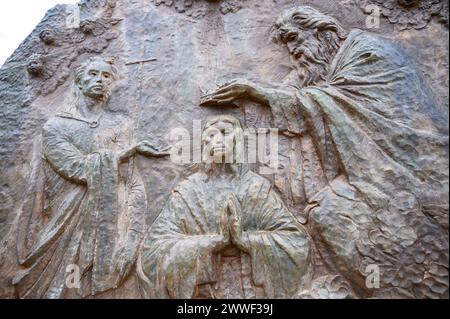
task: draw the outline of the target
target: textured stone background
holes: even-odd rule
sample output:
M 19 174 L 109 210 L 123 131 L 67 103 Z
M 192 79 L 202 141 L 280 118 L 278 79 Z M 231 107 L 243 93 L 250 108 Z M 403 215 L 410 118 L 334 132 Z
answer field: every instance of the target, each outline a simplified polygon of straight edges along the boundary
M 293 70 L 286 51 L 271 40 L 270 27 L 282 11 L 297 4 L 309 4 L 337 18 L 345 27 L 365 29 L 366 16 L 361 8 L 362 1 L 350 0 L 335 1 L 329 0 L 299 1 L 278 0 L 214 1 L 176 1 L 152 0 L 122 0 L 116 1 L 84 0 L 80 2 L 82 24 L 78 28 L 67 28 L 65 23 L 71 8 L 63 5 L 51 9 L 43 20 L 7 61 L 0 72 L 0 237 L 5 236 L 14 218 L 27 182 L 33 142 L 47 119 L 61 108 L 70 90 L 73 69 L 89 56 L 96 55 L 114 56 L 121 70 L 121 81 L 110 103 L 110 108 L 136 118 L 136 136 L 168 142 L 169 130 L 176 127 L 192 128 L 192 119 L 203 119 L 219 110 L 199 108 L 198 103 L 202 93 L 231 78 L 241 77 L 279 83 Z M 380 28 L 370 30 L 393 39 L 411 55 L 422 70 L 442 109 L 448 114 L 448 27 L 433 18 L 426 28 L 400 31 L 386 19 L 382 18 Z M 139 162 L 147 187 L 149 201 L 153 204 L 148 214 L 149 223 L 155 219 L 172 188 L 191 171 L 188 167 L 178 166 L 165 159 L 150 159 L 140 158 Z M 250 126 L 255 122 L 270 124 L 268 113 L 249 105 L 246 112 L 239 108 L 232 111 Z M 27 61 L 36 52 L 44 57 L 44 73 L 37 78 L 27 73 Z M 38 36 L 45 29 L 53 30 L 56 39 L 53 45 L 45 45 Z M 157 58 L 156 62 L 128 65 L 125 63 L 146 58 Z M 294 212 L 298 212 L 302 207 L 285 196 L 286 201 Z M 281 153 L 290 151 L 282 148 Z

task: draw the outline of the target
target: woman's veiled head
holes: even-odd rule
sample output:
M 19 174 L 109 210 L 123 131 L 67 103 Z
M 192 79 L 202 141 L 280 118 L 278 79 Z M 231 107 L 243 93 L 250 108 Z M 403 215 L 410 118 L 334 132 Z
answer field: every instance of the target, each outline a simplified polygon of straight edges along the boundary
M 242 125 L 238 119 L 230 115 L 221 115 L 210 118 L 205 124 L 202 134 L 202 158 L 204 163 L 214 163 L 218 164 L 225 163 L 243 163 L 244 159 L 244 134 Z

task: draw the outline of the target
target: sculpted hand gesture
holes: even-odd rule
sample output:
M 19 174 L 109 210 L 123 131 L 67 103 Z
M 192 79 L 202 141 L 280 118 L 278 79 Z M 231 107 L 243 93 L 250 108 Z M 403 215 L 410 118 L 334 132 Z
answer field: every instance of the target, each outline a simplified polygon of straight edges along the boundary
M 225 205 L 225 206 L 221 213 L 219 223 L 219 235 L 215 238 L 213 246 L 214 246 L 214 252 L 219 252 L 231 244 L 231 240 L 228 215 L 229 215 L 227 205 Z
M 242 233 L 243 235 L 243 229 L 241 217 L 241 207 L 239 202 L 237 198 L 233 195 L 229 195 L 227 199 L 227 203 L 229 215 L 229 222 L 231 241 L 235 246 L 244 251 L 248 251 L 248 246 L 244 243 Z
M 171 147 L 167 147 L 162 149 L 160 149 L 152 144 L 151 142 L 147 141 L 142 141 L 136 146 L 136 150 L 139 154 L 150 157 L 160 157 L 169 156 Z
M 151 142 L 147 141 L 143 141 L 128 148 L 129 149 L 122 150 L 119 156 L 121 162 L 127 161 L 131 157 L 137 154 L 140 154 L 149 157 L 160 157 L 169 156 L 171 147 L 167 147 L 163 149 L 159 149 L 159 148 L 154 146 Z
M 251 82 L 247 80 L 241 79 L 236 79 L 219 87 L 218 89 L 213 92 L 202 97 L 200 103 L 201 106 L 219 106 L 229 104 L 233 102 L 238 99 L 250 99 L 268 106 L 268 103 L 265 94 L 262 88 Z

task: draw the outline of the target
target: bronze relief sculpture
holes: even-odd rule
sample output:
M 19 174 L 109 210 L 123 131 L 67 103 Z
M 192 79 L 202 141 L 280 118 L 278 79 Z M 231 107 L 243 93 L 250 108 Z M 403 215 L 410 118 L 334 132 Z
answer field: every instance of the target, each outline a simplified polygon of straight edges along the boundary
M 309 259 L 309 240 L 306 232 L 287 209 L 268 181 L 249 170 L 242 157 L 244 139 L 243 130 L 239 120 L 231 116 L 218 116 L 206 122 L 202 133 L 203 154 L 201 171 L 191 176 L 173 190 L 168 201 L 144 242 L 139 260 L 138 267 L 143 283 L 145 296 L 152 298 L 175 298 L 179 299 L 200 298 L 229 298 L 233 299 L 248 298 L 292 298 L 297 292 L 300 282 L 307 272 Z M 232 160 L 227 163 L 224 158 L 229 156 Z
M 401 265 L 405 254 L 414 254 L 415 247 L 430 229 L 439 228 L 440 239 L 432 249 L 439 255 L 438 260 L 447 268 L 448 250 L 447 230 L 448 225 L 448 126 L 439 114 L 433 98 L 424 84 L 420 74 L 402 51 L 387 40 L 360 30 L 346 31 L 337 20 L 310 7 L 300 6 L 285 12 L 275 25 L 278 39 L 286 46 L 298 72 L 300 85 L 296 88 L 264 85 L 238 79 L 227 84 L 203 98 L 202 105 L 219 105 L 241 99 L 249 99 L 270 107 L 277 127 L 288 134 L 298 136 L 304 146 L 310 141 L 315 145 L 312 156 L 309 149 L 300 147 L 298 152 L 302 153 L 304 173 L 304 187 L 309 205 L 305 209 L 311 234 L 316 239 L 328 267 L 347 277 L 362 297 L 366 293 L 364 271 L 366 266 L 376 260 L 388 258 L 386 254 L 393 253 L 388 263 Z M 414 288 L 412 283 L 395 287 L 399 295 L 411 293 L 410 289 L 429 290 L 432 295 L 433 284 L 441 285 L 437 283 L 424 283 L 425 287 Z M 433 258 L 431 254 L 418 270 L 423 276 L 432 268 Z M 385 225 L 380 228 L 376 223 L 380 221 Z M 390 282 L 386 282 L 386 289 L 391 289 Z M 385 244 L 386 235 L 392 241 Z
M 66 267 L 71 264 L 79 265 L 81 275 L 81 286 L 74 297 L 85 297 L 98 294 L 117 287 L 130 271 L 136 258 L 137 249 L 146 228 L 144 216 L 148 204 L 142 178 L 134 164 L 134 155 L 138 153 L 148 156 L 164 156 L 147 141 L 133 144 L 132 124 L 127 119 L 105 111 L 104 106 L 108 100 L 118 75 L 114 62 L 95 57 L 83 63 L 76 72 L 73 97 L 65 111 L 58 114 L 45 124 L 42 135 L 42 158 L 37 161 L 30 184 L 29 198 L 25 200 L 19 219 L 18 250 L 20 263 L 26 268 L 13 279 L 20 297 L 43 298 L 61 298 L 70 296 L 66 284 Z M 40 229 L 30 229 L 31 221 L 39 219 Z
M 0 153 L 2 157 L 0 176 L 0 298 L 116 298 L 211 299 L 316 298 L 448 298 L 448 101 L 448 77 L 438 73 L 448 69 L 448 42 L 433 36 L 449 31 L 432 17 L 444 16 L 445 1 L 390 1 L 404 8 L 400 14 L 388 4 L 382 14 L 391 20 L 403 14 L 425 15 L 422 20 L 400 31 L 385 25 L 374 31 L 360 22 L 367 17 L 353 1 L 314 0 L 307 6 L 291 1 L 138 1 L 128 4 L 122 1 L 83 0 L 76 7 L 56 7 L 0 70 Z M 270 170 L 261 170 L 263 148 L 279 159 Z M 277 131 L 275 147 L 265 139 L 271 131 Z M 184 151 L 188 162 L 174 161 Z M 250 152 L 258 153 L 252 162 Z

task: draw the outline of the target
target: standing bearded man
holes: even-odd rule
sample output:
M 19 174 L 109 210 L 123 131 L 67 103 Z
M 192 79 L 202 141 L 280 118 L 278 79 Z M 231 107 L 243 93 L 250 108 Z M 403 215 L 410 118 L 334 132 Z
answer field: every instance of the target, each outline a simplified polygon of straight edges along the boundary
M 202 98 L 202 106 L 224 105 L 238 99 L 247 99 L 271 107 L 275 126 L 288 135 L 299 139 L 304 189 L 308 206 L 305 210 L 308 226 L 328 271 L 341 274 L 350 282 L 357 296 L 373 296 L 373 291 L 367 290 L 364 269 L 371 264 L 377 264 L 386 275 L 382 276 L 381 290 L 389 291 L 395 296 L 408 296 L 441 297 L 448 293 L 448 274 L 441 273 L 435 281 L 425 280 L 434 263 L 448 270 L 448 129 L 447 116 L 439 112 L 434 100 L 410 58 L 388 40 L 360 30 L 345 31 L 335 19 L 307 6 L 300 6 L 284 13 L 275 26 L 278 38 L 288 49 L 292 60 L 298 70 L 300 88 L 260 85 L 244 80 L 234 80 Z M 427 256 L 411 269 L 404 270 L 405 264 L 413 264 L 419 248 Z M 438 239 L 429 245 L 425 238 L 431 231 Z M 415 279 L 405 282 L 405 275 Z
M 136 144 L 133 140 L 133 124 L 128 117 L 107 111 L 105 107 L 118 76 L 117 69 L 113 62 L 100 58 L 91 58 L 77 69 L 73 89 L 73 99 L 65 108 L 64 112 L 58 113 L 45 124 L 42 135 L 42 149 L 33 160 L 33 169 L 30 179 L 29 191 L 21 208 L 18 223 L 17 251 L 22 270 L 14 279 L 18 298 L 81 298 L 97 296 L 115 289 L 127 278 L 136 258 L 137 248 L 145 231 L 145 216 L 147 209 L 147 199 L 142 179 L 134 163 L 135 155 L 158 156 L 167 155 L 153 148 L 150 142 L 144 141 Z M 72 282 L 73 287 L 68 285 L 68 271 L 76 271 L 79 275 L 79 282 Z

